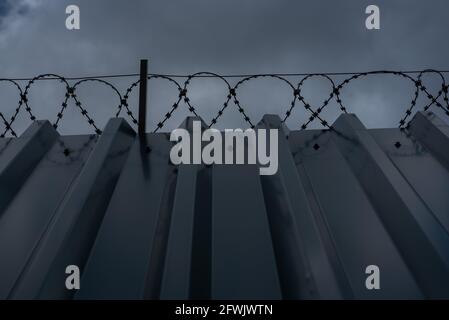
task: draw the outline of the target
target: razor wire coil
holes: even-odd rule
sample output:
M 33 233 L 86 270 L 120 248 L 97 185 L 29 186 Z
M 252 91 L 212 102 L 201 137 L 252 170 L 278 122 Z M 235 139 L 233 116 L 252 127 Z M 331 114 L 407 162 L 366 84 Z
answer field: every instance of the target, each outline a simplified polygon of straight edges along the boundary
M 251 128 L 255 127 L 253 120 L 249 117 L 247 109 L 239 99 L 239 91 L 246 83 L 264 78 L 274 79 L 288 86 L 291 91 L 291 101 L 281 119 L 284 124 L 300 106 L 309 115 L 305 122 L 298 124 L 298 128 L 302 130 L 308 128 L 311 123 L 318 121 L 324 128 L 333 129 L 328 120 L 324 118 L 322 113 L 334 99 L 340 112 L 347 113 L 349 108 L 343 104 L 341 94 L 350 82 L 376 75 L 390 75 L 409 81 L 414 89 L 410 104 L 398 121 L 398 126 L 402 129 L 407 127 L 409 118 L 417 107 L 417 101 L 421 94 L 427 98 L 427 102 L 422 109 L 426 111 L 432 107 L 440 108 L 449 117 L 449 102 L 448 95 L 449 87 L 446 83 L 445 74 L 449 72 L 429 69 L 421 71 L 391 71 L 385 70 L 355 73 L 270 74 L 238 75 L 221 75 L 210 72 L 200 72 L 189 75 L 175 75 L 153 74 L 148 75 L 148 80 L 156 80 L 167 81 L 176 88 L 178 92 L 171 106 L 158 122 L 153 132 L 159 131 L 180 107 L 182 101 L 187 108 L 188 112 L 196 116 L 200 117 L 196 106 L 189 97 L 190 85 L 198 78 L 214 78 L 222 81 L 226 87 L 227 92 L 226 96 L 208 125 L 210 127 L 215 126 L 231 105 L 240 113 L 243 119 Z M 5 137 L 8 133 L 12 136 L 18 137 L 13 125 L 20 113 L 26 113 L 31 121 L 37 120 L 29 101 L 29 94 L 34 84 L 40 80 L 57 81 L 64 85 L 65 93 L 53 123 L 54 129 L 58 128 L 71 99 L 85 120 L 92 128 L 95 134 L 103 133 L 98 127 L 95 120 L 81 101 L 77 91 L 80 86 L 92 83 L 98 83 L 110 89 L 116 95 L 119 102 L 114 116 L 119 117 L 123 111 L 133 124 L 138 125 L 138 120 L 129 107 L 129 99 L 135 88 L 140 84 L 140 80 L 131 83 L 122 94 L 108 79 L 115 78 L 135 77 L 139 74 L 94 76 L 71 78 L 49 73 L 30 78 L 0 78 L 0 84 L 8 84 L 16 87 L 19 97 L 17 106 L 9 119 L 0 111 L 0 120 L 4 127 L 0 137 Z M 320 78 L 326 80 L 331 86 L 331 91 L 321 105 L 314 107 L 308 102 L 303 94 L 304 84 L 312 78 Z M 438 75 L 441 80 L 441 84 L 436 95 L 432 94 L 424 84 L 422 79 L 424 75 L 429 73 Z M 301 80 L 295 83 L 290 80 L 291 76 L 302 76 Z M 333 76 L 348 76 L 337 84 Z M 238 78 L 238 82 L 233 86 L 229 83 L 228 78 Z M 19 81 L 27 81 L 24 87 L 20 86 Z M 179 79 L 185 79 L 182 83 Z

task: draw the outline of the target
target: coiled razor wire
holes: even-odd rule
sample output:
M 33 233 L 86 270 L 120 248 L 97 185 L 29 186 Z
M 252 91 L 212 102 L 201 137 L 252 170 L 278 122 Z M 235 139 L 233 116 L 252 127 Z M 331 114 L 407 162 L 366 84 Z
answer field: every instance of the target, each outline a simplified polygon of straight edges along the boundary
M 311 123 L 318 121 L 324 128 L 333 129 L 328 121 L 323 117 L 322 112 L 328 107 L 332 100 L 336 102 L 340 113 L 348 113 L 348 108 L 342 103 L 341 94 L 348 84 L 356 80 L 376 75 L 392 75 L 408 81 L 414 88 L 414 93 L 409 106 L 405 111 L 398 123 L 399 128 L 403 129 L 408 126 L 410 117 L 417 104 L 420 94 L 424 94 L 428 101 L 422 109 L 426 111 L 432 107 L 440 108 L 449 117 L 448 87 L 444 74 L 448 72 L 429 69 L 421 71 L 389 71 L 385 70 L 356 73 L 328 73 L 306 74 L 268 74 L 246 75 L 229 75 L 225 76 L 209 72 L 201 72 L 190 75 L 174 75 L 152 74 L 148 76 L 148 80 L 156 80 L 167 81 L 177 89 L 178 93 L 172 105 L 155 127 L 153 133 L 161 130 L 172 116 L 174 112 L 180 109 L 181 101 L 186 106 L 189 112 L 196 116 L 202 116 L 197 113 L 197 109 L 188 96 L 190 84 L 198 78 L 212 78 L 221 80 L 227 88 L 227 94 L 222 105 L 220 105 L 216 114 L 207 126 L 213 127 L 231 105 L 240 113 L 244 120 L 253 129 L 254 124 L 238 97 L 239 90 L 248 82 L 263 78 L 269 78 L 277 80 L 290 88 L 291 92 L 291 101 L 284 114 L 281 118 L 283 123 L 290 118 L 298 108 L 302 108 L 308 115 L 306 122 L 298 124 L 298 129 L 305 130 Z M 119 104 L 114 115 L 118 118 L 124 111 L 134 125 L 138 125 L 138 120 L 129 107 L 128 100 L 133 91 L 139 84 L 140 80 L 133 82 L 123 94 L 111 83 L 107 79 L 114 78 L 137 77 L 138 74 L 95 76 L 79 78 L 68 78 L 54 74 L 43 74 L 30 79 L 18 79 L 6 78 L 0 79 L 0 84 L 8 84 L 16 88 L 19 96 L 17 107 L 8 121 L 0 109 L 0 121 L 5 125 L 0 137 L 5 137 L 8 133 L 17 138 L 13 125 L 21 111 L 27 114 L 32 122 L 37 119 L 29 103 L 28 96 L 32 87 L 37 81 L 44 80 L 59 81 L 65 88 L 65 94 L 52 126 L 57 129 L 69 104 L 69 100 L 73 100 L 74 104 L 88 124 L 93 128 L 94 133 L 101 134 L 102 132 L 97 126 L 95 121 L 83 105 L 77 93 L 78 88 L 89 83 L 98 83 L 110 89 L 117 96 Z M 304 83 L 313 78 L 323 78 L 331 84 L 331 91 L 321 105 L 314 107 L 307 101 L 302 93 Z M 437 74 L 441 80 L 441 86 L 436 95 L 431 94 L 422 81 L 423 74 Z M 296 85 L 286 78 L 293 76 L 301 76 L 303 77 Z M 337 84 L 332 77 L 347 75 L 346 79 Z M 228 78 L 240 78 L 234 86 L 230 85 Z M 27 81 L 26 86 L 23 88 L 19 85 L 19 81 Z M 185 79 L 183 83 L 177 82 L 178 78 Z M 440 103 L 441 97 L 444 102 Z M 412 75 L 417 75 L 415 79 Z

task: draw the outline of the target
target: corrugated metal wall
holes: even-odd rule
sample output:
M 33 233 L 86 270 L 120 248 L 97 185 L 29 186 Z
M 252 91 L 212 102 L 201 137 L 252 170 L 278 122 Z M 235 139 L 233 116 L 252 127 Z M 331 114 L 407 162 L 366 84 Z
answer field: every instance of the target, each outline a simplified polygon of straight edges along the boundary
M 335 131 L 323 130 L 289 131 L 276 116 L 264 116 L 258 128 L 279 128 L 279 170 L 274 176 L 260 176 L 256 165 L 172 165 L 169 159 L 170 143 L 168 133 L 147 134 L 145 141 L 139 140 L 123 119 L 110 119 L 102 135 L 59 136 L 47 121 L 34 122 L 20 138 L 0 139 L 0 299 L 143 299 L 212 299 L 405 298 L 449 298 L 449 127 L 432 114 L 417 113 L 407 130 L 391 129 L 367 130 L 354 115 L 341 115 L 334 124 Z M 65 289 L 65 267 L 73 263 L 82 269 L 81 290 L 76 292 Z M 380 267 L 381 290 L 367 290 L 365 268 L 373 264 Z M 187 118 L 182 127 L 189 128 L 194 118 Z

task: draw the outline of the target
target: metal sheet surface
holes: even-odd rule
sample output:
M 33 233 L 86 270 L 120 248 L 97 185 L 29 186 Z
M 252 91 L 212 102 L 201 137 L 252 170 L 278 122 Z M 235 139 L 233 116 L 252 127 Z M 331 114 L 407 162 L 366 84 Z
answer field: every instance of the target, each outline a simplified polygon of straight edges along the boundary
M 279 129 L 278 147 L 279 165 L 277 174 L 260 177 L 258 165 L 172 165 L 168 154 L 172 146 L 167 133 L 151 133 L 139 139 L 123 119 L 111 119 L 102 135 L 59 136 L 48 122 L 35 122 L 20 138 L 0 138 L 0 299 L 396 299 L 449 298 L 449 127 L 431 113 L 417 113 L 407 129 L 368 129 L 353 115 L 341 115 L 333 125 L 334 130 L 288 130 L 277 116 L 266 115 L 255 129 Z M 65 289 L 65 267 L 69 264 L 79 265 L 81 273 L 81 290 L 73 291 Z M 378 265 L 381 272 L 381 290 L 368 290 L 365 285 L 367 265 Z M 188 118 L 180 127 L 190 130 L 193 118 Z

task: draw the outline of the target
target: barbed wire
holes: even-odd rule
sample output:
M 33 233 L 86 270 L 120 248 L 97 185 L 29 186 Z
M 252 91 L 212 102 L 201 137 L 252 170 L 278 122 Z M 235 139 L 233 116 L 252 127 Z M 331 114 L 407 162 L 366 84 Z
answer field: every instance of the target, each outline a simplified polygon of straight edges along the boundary
M 354 73 L 315 73 L 234 75 L 221 75 L 209 72 L 200 72 L 190 75 L 178 75 L 148 74 L 148 80 L 162 80 L 168 82 L 177 89 L 178 93 L 173 100 L 173 104 L 157 124 L 153 132 L 161 130 L 183 101 L 189 112 L 196 116 L 201 116 L 197 111 L 197 107 L 192 102 L 188 95 L 191 83 L 199 78 L 217 79 L 224 83 L 227 93 L 223 103 L 219 106 L 216 114 L 208 125 L 210 127 L 216 125 L 225 112 L 232 104 L 241 115 L 243 119 L 251 128 L 255 126 L 242 103 L 238 98 L 239 90 L 247 83 L 256 79 L 269 78 L 280 82 L 291 90 L 291 99 L 284 115 L 280 115 L 284 124 L 297 109 L 299 104 L 308 115 L 307 120 L 297 126 L 304 131 L 312 123 L 317 121 L 325 128 L 332 129 L 330 122 L 323 117 L 323 112 L 334 99 L 341 113 L 347 113 L 349 109 L 343 103 L 341 94 L 348 84 L 357 80 L 377 75 L 390 75 L 409 81 L 414 90 L 410 105 L 398 121 L 398 126 L 402 129 L 408 126 L 408 121 L 416 106 L 420 94 L 424 94 L 428 101 L 421 109 L 425 111 L 434 106 L 440 109 L 449 116 L 448 87 L 444 74 L 449 72 L 430 69 L 420 71 L 393 71 L 385 70 Z M 0 121 L 3 122 L 4 128 L 0 137 L 5 137 L 8 133 L 12 136 L 18 136 L 13 126 L 18 116 L 21 112 L 27 113 L 31 121 L 37 120 L 28 98 L 31 89 L 36 82 L 45 80 L 61 82 L 65 89 L 65 94 L 53 125 L 57 130 L 69 104 L 69 100 L 73 100 L 75 106 L 97 135 L 102 133 L 94 119 L 83 105 L 77 93 L 77 89 L 81 86 L 90 83 L 98 83 L 110 89 L 117 97 L 119 104 L 115 113 L 115 117 L 119 117 L 124 110 L 133 124 L 137 125 L 138 121 L 129 107 L 129 99 L 135 88 L 140 84 L 140 80 L 131 83 L 122 95 L 117 87 L 106 79 L 136 77 L 140 74 L 105 75 L 101 76 L 73 77 L 65 77 L 55 74 L 44 74 L 31 78 L 6 78 L 0 79 L 0 84 L 8 84 L 16 88 L 20 99 L 9 121 L 0 109 Z M 321 105 L 313 106 L 308 102 L 302 92 L 305 83 L 314 78 L 325 79 L 331 85 L 331 91 Z M 441 80 L 436 95 L 431 94 L 422 81 L 423 76 L 430 73 L 438 75 Z M 228 78 L 239 78 L 237 83 L 233 86 L 229 83 Z M 300 81 L 296 83 L 288 78 L 302 76 Z M 339 82 L 334 79 L 335 76 L 349 76 Z M 24 88 L 20 87 L 19 81 L 27 81 Z M 177 82 L 180 77 L 185 82 Z

